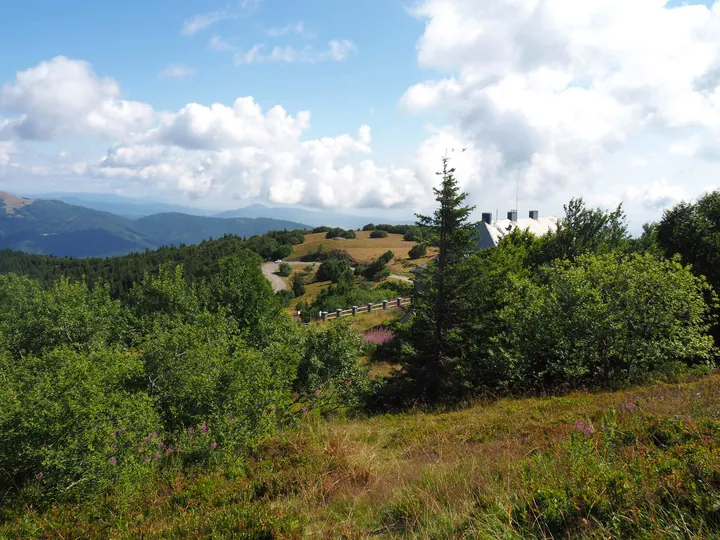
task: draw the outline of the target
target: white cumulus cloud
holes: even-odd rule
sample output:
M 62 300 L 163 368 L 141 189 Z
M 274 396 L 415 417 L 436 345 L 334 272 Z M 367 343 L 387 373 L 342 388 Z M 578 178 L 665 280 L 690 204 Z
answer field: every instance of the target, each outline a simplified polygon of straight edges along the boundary
M 121 137 L 133 131 L 147 127 L 154 118 L 153 108 L 149 104 L 121 99 L 119 86 L 114 79 L 107 77 L 101 78 L 96 75 L 87 62 L 59 56 L 50 61 L 16 74 L 15 80 L 4 84 L 0 89 L 0 107 L 18 115 L 0 124 L 0 138 L 17 138 L 35 140 L 49 140 L 78 134 L 91 133 L 108 137 Z

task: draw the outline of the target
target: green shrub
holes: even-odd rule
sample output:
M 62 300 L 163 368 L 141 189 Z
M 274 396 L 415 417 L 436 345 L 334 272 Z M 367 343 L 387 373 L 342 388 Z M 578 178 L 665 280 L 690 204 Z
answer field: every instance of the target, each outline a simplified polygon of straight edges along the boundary
M 536 282 L 526 278 L 517 279 L 500 315 L 506 329 L 498 354 L 505 360 L 510 378 L 517 384 L 546 387 L 561 384 L 607 384 L 613 381 L 640 381 L 669 363 L 678 362 L 688 365 L 712 363 L 713 341 L 708 334 L 710 318 L 702 296 L 708 286 L 677 262 L 659 260 L 650 255 L 632 255 L 626 258 L 611 254 L 600 256 L 581 256 L 575 262 L 559 261 L 542 268 Z
M 336 284 L 340 278 L 345 272 L 349 270 L 349 265 L 343 260 L 339 260 L 331 259 L 320 264 L 317 272 L 316 277 L 319 282 L 327 281 L 331 281 Z
M 297 272 L 293 277 L 292 282 L 292 289 L 295 297 L 302 297 L 305 293 L 305 277 Z
M 374 230 L 370 233 L 369 237 L 372 238 L 386 238 L 388 237 L 388 233 L 386 231 L 382 230 Z
M 365 231 L 372 231 L 376 230 L 376 228 L 374 224 L 370 223 L 363 226 L 362 230 Z
M 291 275 L 292 271 L 292 266 L 289 264 L 285 262 L 281 263 L 280 262 L 278 274 L 283 277 L 288 277 Z
M 424 244 L 417 244 L 411 248 L 408 255 L 411 260 L 415 260 L 427 256 L 427 246 Z
M 288 244 L 279 246 L 271 255 L 272 260 L 281 260 L 286 258 L 290 256 L 292 252 L 292 245 Z
M 276 296 L 279 302 L 283 307 L 287 307 L 292 299 L 296 297 L 293 290 L 288 289 L 284 289 L 276 292 Z
M 160 431 L 162 427 L 150 396 L 137 386 L 144 376 L 142 360 L 136 355 L 122 353 L 109 349 L 80 352 L 64 346 L 46 352 L 41 356 L 25 356 L 13 360 L 8 353 L 0 357 L 0 372 L 3 378 L 3 404 L 0 411 L 0 498 L 20 491 L 26 502 L 39 503 L 50 500 L 75 500 L 107 489 L 119 482 L 141 483 L 153 464 L 144 462 L 148 454 L 138 451 L 145 437 Z

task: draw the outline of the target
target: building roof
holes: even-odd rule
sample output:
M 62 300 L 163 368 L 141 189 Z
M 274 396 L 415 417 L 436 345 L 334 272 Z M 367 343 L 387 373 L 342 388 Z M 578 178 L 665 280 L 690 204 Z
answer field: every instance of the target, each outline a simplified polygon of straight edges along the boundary
M 523 218 L 513 221 L 507 219 L 497 220 L 490 224 L 482 222 L 477 226 L 480 233 L 478 241 L 478 248 L 481 249 L 498 245 L 501 239 L 515 229 L 527 230 L 534 235 L 540 237 L 550 231 L 555 231 L 557 228 L 558 218 L 553 216 L 534 218 Z

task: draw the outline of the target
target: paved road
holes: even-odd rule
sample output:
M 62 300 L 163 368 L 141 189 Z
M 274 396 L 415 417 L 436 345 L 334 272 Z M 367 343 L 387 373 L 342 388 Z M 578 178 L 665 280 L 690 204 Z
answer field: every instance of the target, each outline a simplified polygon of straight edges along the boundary
M 262 271 L 265 276 L 270 282 L 274 292 L 278 292 L 278 291 L 290 288 L 283 278 L 275 274 L 279 271 L 279 265 L 274 262 L 268 262 L 262 265 Z M 287 262 L 292 266 L 300 266 L 305 267 L 309 265 L 315 266 L 319 263 L 305 262 Z M 392 274 L 388 278 L 412 283 L 412 280 L 406 277 Z
M 262 271 L 265 276 L 270 282 L 274 292 L 279 292 L 277 291 L 288 289 L 289 287 L 282 277 L 274 274 L 279 271 L 279 265 L 274 262 L 268 262 L 262 265 Z M 318 263 L 304 262 L 287 262 L 292 266 L 300 266 L 305 267 L 310 265 L 314 266 Z

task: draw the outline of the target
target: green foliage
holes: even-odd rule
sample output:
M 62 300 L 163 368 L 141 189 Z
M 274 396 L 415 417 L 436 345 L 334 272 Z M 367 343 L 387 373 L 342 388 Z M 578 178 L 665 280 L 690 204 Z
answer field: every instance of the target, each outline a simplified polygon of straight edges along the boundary
M 376 226 L 374 224 L 370 223 L 363 226 L 362 231 L 374 231 L 376 230 Z
M 289 264 L 285 262 L 281 263 L 280 262 L 278 274 L 283 277 L 288 277 L 291 275 L 292 271 L 292 266 Z
M 295 383 L 295 391 L 309 399 L 324 410 L 332 409 L 345 404 L 357 405 L 361 396 L 368 388 L 369 381 L 367 371 L 358 361 L 358 357 L 361 353 L 362 341 L 358 332 L 350 327 L 347 321 L 339 320 L 325 326 L 318 331 L 306 331 L 305 352 L 300 362 Z
M 437 174 L 442 177 L 441 187 L 434 189 L 438 207 L 432 216 L 418 216 L 418 225 L 429 228 L 439 243 L 439 255 L 436 261 L 431 262 L 419 278 L 414 302 L 412 324 L 406 336 L 408 343 L 408 354 L 403 366 L 404 375 L 413 388 L 424 399 L 434 401 L 446 394 L 454 366 L 459 356 L 457 336 L 456 331 L 462 321 L 466 319 L 469 308 L 465 295 L 458 293 L 465 290 L 467 276 L 460 270 L 467 255 L 473 250 L 475 234 L 474 224 L 467 222 L 473 207 L 462 206 L 468 195 L 461 192 L 454 174 L 456 169 L 448 167 L 449 158 L 442 158 L 443 170 Z
M 384 272 L 386 270 L 386 266 L 394 257 L 394 253 L 391 251 L 387 251 L 376 259 L 373 263 L 362 268 L 361 275 L 369 280 L 379 281 L 386 278 L 390 275 L 390 271 Z
M 382 230 L 374 230 L 369 234 L 370 238 L 386 238 L 388 237 L 388 233 L 386 231 Z
M 63 346 L 46 351 L 42 356 L 26 355 L 13 357 L 9 354 L 0 355 L 0 374 L 3 380 L 2 403 L 0 414 L 0 500 L 19 489 L 22 497 L 31 502 L 56 499 L 73 500 L 84 498 L 87 494 L 105 490 L 120 482 L 140 482 L 147 477 L 151 464 L 145 463 L 143 454 L 137 450 L 143 439 L 161 427 L 152 400 L 145 391 L 135 389 L 143 373 L 143 364 L 137 356 L 106 349 L 82 352 Z
M 575 261 L 558 261 L 541 269 L 536 279 L 515 278 L 499 317 L 505 331 L 499 341 L 497 354 L 505 364 L 507 382 L 518 386 L 547 387 L 565 384 L 570 386 L 608 384 L 614 381 L 641 381 L 668 364 L 678 363 L 689 365 L 713 362 L 712 340 L 707 334 L 710 318 L 702 295 L 707 286 L 677 262 L 659 260 L 649 255 L 634 255 L 624 258 L 611 254 L 579 257 Z
M 427 248 L 426 244 L 421 243 L 414 246 L 409 250 L 409 259 L 414 260 L 419 259 L 427 256 Z
M 347 230 L 340 228 L 331 228 L 326 233 L 326 238 L 329 239 L 338 238 L 353 239 L 357 238 L 355 232 L 351 230 Z
M 290 256 L 292 252 L 292 246 L 289 244 L 280 245 L 276 250 L 271 253 L 271 258 L 275 260 L 281 260 L 286 258 Z
M 342 275 L 346 273 L 350 268 L 347 262 L 343 260 L 332 259 L 321 263 L 316 274 L 316 278 L 319 282 L 330 281 L 337 284 Z
M 278 300 L 282 307 L 286 307 L 289 306 L 291 300 L 295 297 L 295 293 L 290 289 L 284 289 L 276 292 L 275 294 Z
M 584 254 L 602 254 L 626 247 L 629 237 L 626 218 L 621 205 L 614 211 L 610 212 L 600 209 L 588 209 L 582 198 L 570 200 L 568 205 L 564 205 L 565 215 L 558 223 L 557 231 L 546 235 L 539 252 L 537 263 L 541 264 L 563 258 L 571 260 Z
M 305 293 L 305 278 L 301 273 L 297 273 L 293 276 L 291 285 L 295 297 L 302 297 Z
M 707 194 L 695 203 L 681 203 L 665 212 L 656 230 L 656 237 L 659 247 L 668 258 L 679 254 L 685 263 L 690 265 L 695 273 L 705 277 L 715 291 L 720 291 L 720 189 Z M 713 332 L 718 345 L 720 345 L 720 327 L 715 327 Z

